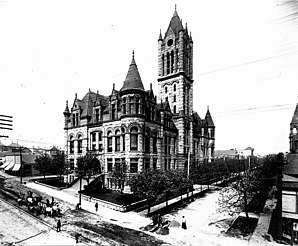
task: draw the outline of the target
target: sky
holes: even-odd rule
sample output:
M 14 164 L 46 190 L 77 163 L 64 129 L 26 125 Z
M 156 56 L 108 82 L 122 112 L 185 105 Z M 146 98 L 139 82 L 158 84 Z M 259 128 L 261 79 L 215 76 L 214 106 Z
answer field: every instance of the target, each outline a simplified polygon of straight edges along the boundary
M 126 1 L 114 0 L 110 1 L 66 0 L 26 0 L 18 1 L 0 0 L 0 115 L 13 115 L 13 131 L 0 129 L 0 135 L 8 135 L 10 139 L 2 138 L 0 142 L 8 144 L 13 141 L 26 146 L 50 146 L 55 145 L 62 148 L 64 141 L 64 119 L 63 114 L 67 99 L 71 109 L 76 93 L 81 100 L 89 89 L 106 96 L 110 95 L 114 83 L 117 90 L 122 88 L 134 50 L 135 58 L 145 89 L 149 89 L 151 83 L 157 96 L 157 57 L 158 39 L 160 31 L 164 35 L 176 7 L 184 27 L 186 23 L 194 42 L 194 110 L 198 112 L 201 118 L 205 117 L 208 105 L 215 125 L 215 150 L 254 148 L 255 152 L 262 155 L 288 151 L 290 124 L 298 99 L 298 1 L 278 0 L 200 0 Z

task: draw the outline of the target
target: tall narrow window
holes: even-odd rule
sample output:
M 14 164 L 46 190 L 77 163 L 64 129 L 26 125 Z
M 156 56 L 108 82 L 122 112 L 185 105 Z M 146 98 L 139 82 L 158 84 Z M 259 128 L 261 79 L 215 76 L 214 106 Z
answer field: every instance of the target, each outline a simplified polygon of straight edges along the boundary
M 180 70 L 179 69 L 179 56 L 178 49 L 176 49 L 176 71 Z
M 139 103 L 140 99 L 138 98 L 134 99 L 136 100 L 135 109 L 135 113 L 138 114 L 139 114 Z
M 99 109 L 95 109 L 95 122 L 98 123 L 99 121 Z
M 115 120 L 116 118 L 116 105 L 114 104 L 112 104 L 112 120 Z
M 81 135 L 78 136 L 77 145 L 77 151 L 79 154 L 82 153 L 82 139 Z
M 108 172 L 112 172 L 113 168 L 113 159 L 112 158 L 108 158 L 107 161 L 107 170 Z
M 74 139 L 71 135 L 70 140 L 70 154 L 74 154 Z
M 103 150 L 102 143 L 102 132 L 100 132 L 102 131 L 98 132 L 98 150 L 101 151 Z
M 157 153 L 157 133 L 153 133 L 153 153 Z
M 173 109 L 173 113 L 176 114 L 176 105 L 174 105 Z
M 150 158 L 145 158 L 144 161 L 144 169 L 146 170 L 150 169 Z
M 157 169 L 157 158 L 153 158 L 153 169 Z
M 135 127 L 133 127 L 130 132 L 130 149 L 133 150 L 138 150 L 138 129 Z
M 73 114 L 72 117 L 72 125 L 73 127 L 76 126 L 75 121 L 75 114 Z
M 145 132 L 144 140 L 145 146 L 144 145 L 145 149 L 144 147 L 146 153 L 150 153 L 150 131 L 147 129 Z
M 74 170 L 74 159 L 73 158 L 69 160 L 69 166 L 70 164 L 69 168 L 70 170 Z
M 174 69 L 174 52 L 172 49 L 171 54 L 171 73 L 173 73 Z
M 120 145 L 121 147 L 120 143 L 120 139 L 121 135 L 120 137 L 120 132 L 118 129 L 115 134 L 115 151 L 118 151 L 116 152 L 120 151 Z
M 162 58 L 162 76 L 166 75 L 165 74 L 165 70 L 164 72 L 165 69 L 165 65 L 164 67 L 165 60 L 164 62 L 165 58 L 163 53 Z
M 76 126 L 80 125 L 79 124 L 79 115 L 80 114 L 76 113 Z
M 122 151 L 125 151 L 125 129 L 123 128 L 121 129 L 122 133 Z
M 97 133 L 96 132 L 92 132 L 91 135 L 91 144 L 93 152 L 95 149 L 96 151 L 96 135 Z
M 173 89 L 174 93 L 176 90 L 176 84 L 174 84 Z
M 122 105 L 122 111 L 125 116 L 126 113 L 126 98 L 123 98 Z
M 174 94 L 173 98 L 173 102 L 176 102 L 176 95 Z
M 131 158 L 130 161 L 130 173 L 137 173 L 138 171 L 138 159 L 136 158 Z
M 107 135 L 108 135 L 107 138 L 107 144 L 108 150 L 106 151 L 111 152 L 112 152 L 112 134 L 110 130 Z
M 170 72 L 170 55 L 171 54 L 167 53 L 167 74 L 171 73 Z

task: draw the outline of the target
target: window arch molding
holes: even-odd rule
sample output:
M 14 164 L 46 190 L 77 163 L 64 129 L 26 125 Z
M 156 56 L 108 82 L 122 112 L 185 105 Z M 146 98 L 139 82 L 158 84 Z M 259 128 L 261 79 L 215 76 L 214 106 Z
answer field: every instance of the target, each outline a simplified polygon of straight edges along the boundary
M 82 139 L 84 135 L 83 134 L 82 132 L 78 132 L 76 135 L 76 139 Z
M 111 132 L 112 136 L 113 136 L 115 132 L 114 129 L 115 128 L 110 127 L 108 128 L 107 128 L 105 132 L 106 132 L 106 136 L 108 136 L 108 133 Z

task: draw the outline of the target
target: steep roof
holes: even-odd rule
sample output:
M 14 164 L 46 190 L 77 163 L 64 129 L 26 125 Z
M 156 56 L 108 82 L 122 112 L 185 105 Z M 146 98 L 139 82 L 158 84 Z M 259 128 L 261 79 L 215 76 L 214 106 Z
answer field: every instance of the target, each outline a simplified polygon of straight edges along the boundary
M 128 90 L 131 89 L 135 89 L 144 90 L 144 87 L 138 70 L 134 57 L 134 52 L 133 55 L 131 63 L 129 67 L 128 74 L 127 72 L 126 78 L 124 82 L 123 86 L 120 91 Z
M 101 101 L 103 105 L 107 105 L 108 104 L 107 102 L 108 98 L 97 93 L 93 92 L 90 89 L 88 92 L 81 101 L 81 106 L 82 112 L 81 116 L 82 118 L 90 116 L 92 116 L 92 112 L 95 100 L 96 102 L 96 98 L 97 100 L 101 100 Z
M 165 36 L 167 36 L 167 35 L 170 30 L 171 29 L 174 33 L 177 36 L 179 32 L 179 31 L 184 30 L 181 20 L 179 17 L 177 12 L 175 8 L 175 10 L 174 13 L 167 30 Z
M 298 124 L 298 103 L 297 103 L 294 113 L 293 117 L 292 118 L 291 125 L 294 124 Z
M 215 126 L 210 113 L 209 109 L 208 107 L 207 112 L 205 118 L 206 123 L 207 121 L 208 127 L 215 127 Z

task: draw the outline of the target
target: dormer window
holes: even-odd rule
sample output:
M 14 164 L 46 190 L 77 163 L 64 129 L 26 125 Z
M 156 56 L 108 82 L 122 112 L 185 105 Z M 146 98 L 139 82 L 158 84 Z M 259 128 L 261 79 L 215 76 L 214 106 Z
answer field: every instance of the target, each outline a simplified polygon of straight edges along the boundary
M 95 109 L 95 123 L 98 123 L 99 121 L 99 109 Z

